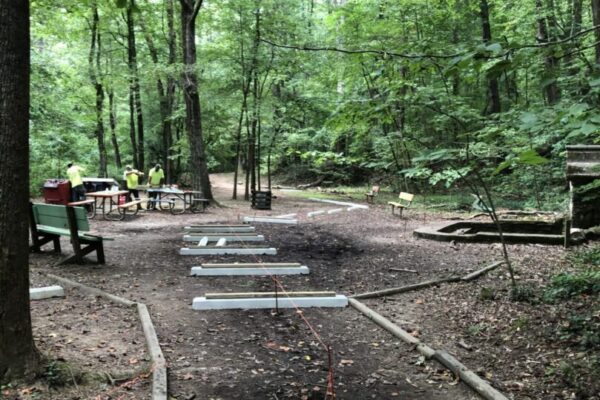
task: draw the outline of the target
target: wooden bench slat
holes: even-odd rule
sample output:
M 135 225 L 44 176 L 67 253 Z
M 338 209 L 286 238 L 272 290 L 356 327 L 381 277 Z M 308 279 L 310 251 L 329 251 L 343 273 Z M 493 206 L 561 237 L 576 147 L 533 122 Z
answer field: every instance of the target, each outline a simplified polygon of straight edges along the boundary
M 59 228 L 41 225 L 38 225 L 38 230 L 46 233 L 69 237 L 71 236 L 69 229 Z M 97 241 L 106 240 L 113 240 L 115 239 L 105 237 L 97 234 L 92 234 L 88 232 L 81 232 L 77 237 L 84 239 Z
M 118 205 L 118 208 L 129 208 L 129 207 L 137 205 L 142 203 L 144 201 L 140 200 L 135 200 L 130 202 Z
M 69 237 L 75 254 L 61 262 L 62 263 L 74 261 L 80 264 L 83 263 L 83 257 L 92 252 L 96 251 L 98 263 L 102 264 L 105 262 L 103 244 L 103 240 L 112 240 L 90 232 L 90 227 L 86 211 L 83 207 L 76 207 L 63 205 L 41 204 L 36 204 L 30 203 L 30 227 L 33 243 L 31 250 L 41 252 L 41 246 L 51 241 L 54 245 L 55 252 L 61 252 L 59 236 Z
M 83 205 L 94 204 L 96 200 L 92 199 L 86 199 L 88 200 L 83 200 L 75 202 L 70 202 L 66 205 L 71 206 L 79 206 Z

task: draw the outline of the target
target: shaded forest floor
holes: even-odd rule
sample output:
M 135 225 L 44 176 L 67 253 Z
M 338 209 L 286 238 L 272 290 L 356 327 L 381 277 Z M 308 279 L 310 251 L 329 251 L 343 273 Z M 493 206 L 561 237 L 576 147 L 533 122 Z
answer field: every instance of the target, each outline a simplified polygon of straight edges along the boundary
M 60 257 L 51 253 L 31 255 L 32 287 L 52 283 L 41 273 L 53 273 L 148 305 L 168 365 L 170 395 L 177 399 L 325 399 L 329 356 L 319 341 L 332 346 L 337 399 L 477 399 L 474 393 L 434 361 L 424 360 L 414 349 L 387 333 L 352 309 L 305 309 L 302 314 L 318 334 L 316 336 L 294 310 L 282 310 L 278 316 L 270 310 L 192 311 L 191 300 L 208 292 L 273 291 L 273 280 L 263 277 L 189 277 L 190 267 L 206 262 L 300 262 L 311 268 L 308 276 L 280 276 L 286 290 L 330 290 L 349 295 L 471 272 L 502 258 L 499 245 L 443 243 L 415 239 L 412 230 L 456 215 L 409 210 L 404 219 L 392 215 L 382 203 L 368 209 L 301 219 L 298 226 L 255 224 L 257 232 L 265 236 L 267 246 L 279 249 L 276 256 L 185 257 L 178 254 L 185 225 L 207 223 L 236 223 L 245 215 L 277 215 L 335 208 L 297 197 L 290 191 L 277 191 L 272 212 L 251 210 L 246 202 L 230 200 L 229 182 L 224 175 L 212 177 L 217 199 L 225 206 L 199 214 L 171 215 L 165 212 L 145 212 L 120 222 L 94 220 L 92 228 L 116 239 L 106 244 L 107 265 L 55 266 Z M 531 291 L 519 302 L 511 300 L 506 270 L 498 269 L 472 283 L 451 284 L 364 302 L 434 348 L 448 351 L 503 392 L 516 399 L 598 399 L 598 371 L 593 368 L 594 347 L 581 348 L 564 336 L 565 324 L 574 311 L 595 306 L 592 296 L 553 305 L 531 301 L 553 274 L 572 268 L 564 248 L 538 245 L 510 245 L 510 251 L 518 272 L 518 281 Z M 64 359 L 81 370 L 97 372 L 108 379 L 92 379 L 64 387 L 49 388 L 47 382 L 3 390 L 7 398 L 72 399 L 149 399 L 150 382 L 145 373 L 149 360 L 136 316 L 127 310 L 68 289 L 66 298 L 31 303 L 37 347 L 52 358 Z M 64 252 L 71 252 L 68 242 L 63 242 Z M 408 269 L 417 273 L 393 270 Z

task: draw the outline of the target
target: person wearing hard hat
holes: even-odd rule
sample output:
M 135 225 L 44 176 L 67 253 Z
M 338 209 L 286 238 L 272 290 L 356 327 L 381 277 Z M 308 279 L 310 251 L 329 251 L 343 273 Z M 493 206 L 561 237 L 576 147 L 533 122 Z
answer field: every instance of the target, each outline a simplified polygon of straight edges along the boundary
M 150 169 L 148 176 L 148 187 L 152 189 L 156 189 L 160 187 L 164 182 L 164 172 L 161 167 L 160 164 L 156 164 L 154 168 Z M 155 192 L 149 192 L 149 196 L 151 200 L 149 202 L 149 208 L 156 209 L 156 202 L 159 194 Z
M 67 175 L 71 185 L 71 201 L 74 202 L 85 200 L 85 188 L 82 180 L 81 173 L 85 171 L 83 168 L 71 162 L 67 166 Z
M 126 181 L 127 191 L 128 189 L 127 201 L 130 202 L 134 199 L 139 201 L 139 193 L 138 189 L 139 181 L 139 177 L 144 175 L 144 173 L 132 168 L 130 165 L 127 165 L 125 169 L 124 176 L 124 180 Z M 138 202 L 137 206 L 138 210 L 141 209 L 141 205 Z

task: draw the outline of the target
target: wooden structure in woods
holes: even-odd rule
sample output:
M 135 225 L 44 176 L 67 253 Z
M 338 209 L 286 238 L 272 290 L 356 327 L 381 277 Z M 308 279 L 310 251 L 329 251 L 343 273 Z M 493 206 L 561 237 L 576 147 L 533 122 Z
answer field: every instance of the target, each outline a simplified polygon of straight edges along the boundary
M 569 184 L 570 192 L 570 201 L 569 212 L 573 227 L 585 229 L 594 226 L 600 225 L 600 189 L 596 188 L 591 190 L 583 191 L 582 188 L 597 179 L 600 179 L 600 145 L 574 145 L 566 147 L 567 151 L 566 177 Z

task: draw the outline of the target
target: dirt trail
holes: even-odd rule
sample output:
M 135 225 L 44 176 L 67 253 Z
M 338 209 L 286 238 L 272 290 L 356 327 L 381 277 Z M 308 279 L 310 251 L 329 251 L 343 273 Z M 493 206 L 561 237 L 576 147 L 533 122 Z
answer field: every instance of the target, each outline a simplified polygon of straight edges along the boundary
M 148 305 L 169 367 L 170 394 L 178 399 L 324 399 L 329 368 L 324 344 L 332 346 L 336 394 L 338 399 L 477 399 L 469 388 L 455 382 L 453 377 L 437 364 L 422 360 L 412 348 L 382 330 L 352 309 L 304 309 L 303 315 L 317 334 L 315 335 L 294 310 L 284 310 L 277 316 L 270 310 L 192 311 L 191 300 L 207 292 L 230 291 L 273 291 L 273 281 L 267 277 L 189 277 L 190 268 L 203 262 L 240 262 L 261 261 L 302 262 L 311 268 L 311 275 L 279 277 L 287 290 L 332 290 L 346 295 L 412 283 L 457 272 L 463 273 L 492 259 L 480 246 L 465 246 L 458 252 L 445 244 L 418 241 L 412 238 L 411 230 L 423 223 L 421 215 L 414 214 L 403 220 L 391 216 L 383 206 L 307 219 L 297 226 L 255 225 L 258 233 L 265 235 L 267 245 L 278 248 L 278 255 L 257 257 L 232 256 L 214 257 L 185 257 L 179 255 L 184 225 L 220 222 L 236 223 L 243 215 L 275 215 L 326 208 L 327 206 L 292 197 L 289 192 L 277 192 L 272 212 L 251 211 L 247 202 L 230 201 L 231 174 L 222 174 L 211 177 L 216 196 L 225 208 L 211 208 L 204 214 L 171 215 L 164 212 L 147 212 L 120 222 L 94 221 L 94 228 L 116 239 L 106 244 L 107 264 L 103 266 L 89 265 L 52 266 L 60 258 L 49 253 L 32 256 L 33 271 L 51 272 Z M 388 317 L 400 324 L 419 331 L 424 310 L 414 307 L 396 307 Z M 390 267 L 413 269 L 419 274 L 391 272 Z M 67 330 L 60 334 L 67 336 L 78 334 Z M 62 249 L 70 249 L 66 240 Z

